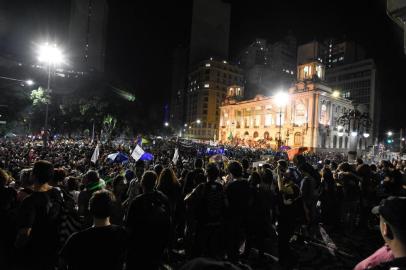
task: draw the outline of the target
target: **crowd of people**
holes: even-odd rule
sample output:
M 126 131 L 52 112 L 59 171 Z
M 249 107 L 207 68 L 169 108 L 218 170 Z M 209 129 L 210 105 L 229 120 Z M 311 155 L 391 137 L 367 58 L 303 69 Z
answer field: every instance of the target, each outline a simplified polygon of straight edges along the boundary
M 24 139 L 0 142 L 0 269 L 166 269 L 170 266 L 182 269 L 250 269 L 249 262 L 253 259 L 269 266 L 276 265 L 284 269 L 295 269 L 299 257 L 292 250 L 291 243 L 299 236 L 303 238 L 318 238 L 318 225 L 343 234 L 350 234 L 360 229 L 373 233 L 378 223 L 385 245 L 354 268 L 359 269 L 403 269 L 406 265 L 406 163 L 401 161 L 383 161 L 379 164 L 366 164 L 359 158 L 355 165 L 341 160 L 311 155 L 296 155 L 291 162 L 283 155 L 274 153 L 273 158 L 257 167 L 252 166 L 265 152 L 246 149 L 228 149 L 221 154 L 228 156 L 227 161 L 210 162 L 203 144 L 182 145 L 177 141 L 163 140 L 155 143 L 147 149 L 154 154 L 154 161 L 132 161 L 122 164 L 106 159 L 107 154 L 116 151 L 128 151 L 124 146 L 103 145 L 97 163 L 90 162 L 95 143 L 61 139 L 46 145 Z M 179 151 L 179 159 L 172 159 L 175 146 Z M 270 262 L 268 254 L 272 254 L 277 262 Z

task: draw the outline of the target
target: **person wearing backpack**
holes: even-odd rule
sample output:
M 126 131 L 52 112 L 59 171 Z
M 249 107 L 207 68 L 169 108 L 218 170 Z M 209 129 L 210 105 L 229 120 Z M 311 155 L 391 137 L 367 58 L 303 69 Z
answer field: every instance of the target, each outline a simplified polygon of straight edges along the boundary
M 50 162 L 43 160 L 35 162 L 32 172 L 32 176 L 34 184 L 32 193 L 23 200 L 18 216 L 19 229 L 15 245 L 24 254 L 21 258 L 21 263 L 30 268 L 28 269 L 43 270 L 54 269 L 58 258 L 58 232 L 63 199 L 59 190 L 49 185 L 48 182 L 52 180 L 53 174 L 53 166 Z
M 129 234 L 128 249 L 126 264 L 128 270 L 135 269 L 158 269 L 161 264 L 165 248 L 167 247 L 170 237 L 171 220 L 170 217 L 170 208 L 168 198 L 161 192 L 155 189 L 157 178 L 157 174 L 152 171 L 147 171 L 142 175 L 141 184 L 143 190 L 143 194 L 139 195 L 130 203 L 128 212 L 125 218 L 125 227 Z
M 216 164 L 211 163 L 206 167 L 207 177 L 207 182 L 199 184 L 185 199 L 186 203 L 191 206 L 196 222 L 196 227 L 195 244 L 192 253 L 193 257 L 203 256 L 220 259 L 224 256 L 222 235 L 223 229 L 223 219 L 225 208 L 225 194 L 222 185 L 216 181 L 219 176 L 219 170 Z

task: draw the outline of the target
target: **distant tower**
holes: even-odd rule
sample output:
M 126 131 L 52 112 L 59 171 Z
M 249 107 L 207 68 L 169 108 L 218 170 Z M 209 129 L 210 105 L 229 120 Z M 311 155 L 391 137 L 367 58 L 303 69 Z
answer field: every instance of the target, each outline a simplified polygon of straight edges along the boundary
M 194 0 L 193 9 L 190 45 L 189 66 L 195 64 L 200 61 L 208 59 L 210 56 L 221 60 L 228 60 L 229 42 L 230 14 L 230 4 L 226 3 L 221 0 Z
M 72 0 L 71 5 L 71 14 L 69 28 L 69 34 L 70 56 L 72 60 L 72 64 L 75 69 L 83 69 L 91 71 L 96 71 L 103 72 L 104 70 L 105 47 L 106 39 L 106 30 L 108 10 L 107 0 Z

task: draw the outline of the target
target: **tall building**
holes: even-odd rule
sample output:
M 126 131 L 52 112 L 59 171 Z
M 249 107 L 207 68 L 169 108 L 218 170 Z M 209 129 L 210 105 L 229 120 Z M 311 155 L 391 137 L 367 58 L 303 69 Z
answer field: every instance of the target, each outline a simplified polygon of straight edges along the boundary
M 298 63 L 311 60 L 314 60 L 325 64 L 326 68 L 326 81 L 334 90 L 338 90 L 344 98 L 351 100 L 355 106 L 362 107 L 366 109 L 372 121 L 373 127 L 372 126 L 373 133 L 369 140 L 369 144 L 373 142 L 379 131 L 380 111 L 380 94 L 377 87 L 376 71 L 376 67 L 373 59 L 365 59 L 365 51 L 359 45 L 354 42 L 335 39 L 326 39 L 323 43 L 316 41 L 309 42 L 298 47 Z
M 324 65 L 316 61 L 311 61 L 297 66 L 297 83 L 287 91 L 289 96 L 286 105 L 280 106 L 277 95 L 269 96 L 263 96 L 259 95 L 253 99 L 239 101 L 232 98 L 227 98 L 220 108 L 219 137 L 220 142 L 257 147 L 277 148 L 279 140 L 284 145 L 292 147 L 306 147 L 310 150 L 317 152 L 340 151 L 345 152 L 352 147 L 357 146 L 361 149 L 365 149 L 365 140 L 361 138 L 352 137 L 343 132 L 339 132 L 336 127 L 336 120 L 345 112 L 353 109 L 351 102 L 345 98 L 333 96 L 333 90 L 323 81 L 324 73 Z M 230 92 L 229 96 L 233 96 Z
M 170 124 L 175 130 L 182 129 L 185 121 L 185 114 L 184 116 L 186 101 L 186 88 L 187 80 L 188 58 L 188 50 L 183 47 L 179 47 L 174 50 L 172 57 L 172 71 L 171 78 L 172 76 L 171 87 L 170 116 Z
M 207 59 L 210 57 L 221 59 L 228 59 L 229 45 L 230 12 L 231 8 L 229 3 L 226 3 L 221 0 L 194 0 L 193 5 L 193 10 L 190 41 L 190 48 L 189 65 L 193 65 L 200 61 Z
M 339 91 L 343 97 L 353 101 L 354 105 L 361 105 L 367 109 L 373 125 L 372 131 L 374 131 L 371 138 L 371 143 L 378 134 L 380 118 L 380 94 L 378 90 L 377 84 L 376 67 L 373 59 L 364 59 L 366 60 L 357 61 L 352 63 L 340 65 L 327 69 L 326 74 L 326 79 L 330 86 Z
M 74 69 L 79 70 L 86 70 L 102 72 L 104 71 L 105 50 L 106 38 L 106 32 L 108 9 L 107 0 L 71 0 L 71 12 L 69 28 L 69 50 L 71 63 Z
M 404 51 L 406 55 L 406 2 L 403 0 L 387 0 L 387 6 L 386 8 L 388 16 L 401 28 L 403 29 L 404 33 Z
M 318 61 L 322 63 L 324 62 L 326 50 L 326 46 L 322 43 L 317 41 L 312 41 L 298 46 L 297 51 L 297 64 L 300 65 L 314 60 Z
M 358 44 L 352 41 L 346 41 L 335 39 L 328 39 L 324 41 L 325 46 L 324 59 L 326 68 L 334 67 L 355 62 L 359 60 L 365 59 L 365 52 L 363 48 Z
M 290 35 L 277 42 L 270 44 L 264 39 L 257 39 L 252 43 L 241 51 L 236 58 L 236 61 L 244 71 L 245 83 L 245 94 L 247 98 L 251 98 L 259 94 L 267 95 L 277 88 L 289 87 L 294 80 L 296 65 L 296 39 Z
M 202 61 L 193 66 L 189 72 L 188 81 L 186 109 L 186 123 L 184 124 L 186 136 L 190 138 L 207 140 L 216 139 L 218 134 L 219 112 L 219 107 L 226 96 L 227 88 L 232 85 L 241 91 L 243 82 L 243 76 L 242 71 L 238 66 L 227 63 L 225 60 L 221 61 L 212 59 Z

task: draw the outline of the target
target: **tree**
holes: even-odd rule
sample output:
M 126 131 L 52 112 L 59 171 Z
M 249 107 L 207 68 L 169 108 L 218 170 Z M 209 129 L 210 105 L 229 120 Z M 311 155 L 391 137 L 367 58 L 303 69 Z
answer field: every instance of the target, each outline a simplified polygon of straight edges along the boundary
M 33 103 L 33 107 L 34 106 L 45 104 L 50 104 L 50 97 L 49 93 L 46 93 L 44 89 L 41 87 L 40 87 L 36 90 L 32 90 L 30 97 Z
M 117 119 L 113 116 L 109 114 L 105 116 L 103 120 L 103 127 L 104 131 L 107 135 L 107 139 L 110 140 L 111 136 L 113 131 L 116 126 L 117 122 Z

